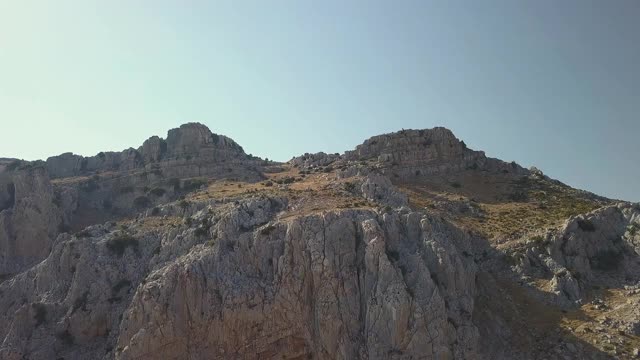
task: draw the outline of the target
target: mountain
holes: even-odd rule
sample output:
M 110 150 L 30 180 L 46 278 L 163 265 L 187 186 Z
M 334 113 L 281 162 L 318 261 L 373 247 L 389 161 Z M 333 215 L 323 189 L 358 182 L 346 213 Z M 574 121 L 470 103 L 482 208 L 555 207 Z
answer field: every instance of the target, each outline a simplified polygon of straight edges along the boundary
M 38 162 L 4 161 L 0 178 L 0 359 L 299 359 L 580 359 L 635 358 L 640 350 L 640 205 L 612 200 L 570 187 L 544 175 L 540 170 L 487 157 L 483 152 L 471 150 L 448 129 L 405 130 L 373 137 L 345 154 L 304 154 L 281 164 L 247 155 L 235 141 L 192 122 L 168 132 L 166 139 L 151 137 L 139 148 L 84 157 L 67 153 Z

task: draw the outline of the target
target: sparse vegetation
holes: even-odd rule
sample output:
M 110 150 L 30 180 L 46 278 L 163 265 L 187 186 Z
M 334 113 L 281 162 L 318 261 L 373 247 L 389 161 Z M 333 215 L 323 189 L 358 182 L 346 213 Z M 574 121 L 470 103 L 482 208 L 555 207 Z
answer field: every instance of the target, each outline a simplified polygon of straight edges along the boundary
M 115 254 L 119 256 L 123 256 L 127 248 L 131 247 L 135 253 L 138 253 L 139 241 L 132 236 L 128 234 L 124 233 L 125 234 L 120 234 L 107 241 L 106 246 L 108 250 Z
M 265 236 L 270 234 L 271 233 L 275 230 L 275 226 L 271 224 L 269 224 L 261 229 L 260 233 Z
M 207 179 L 195 178 L 193 179 L 189 179 L 184 181 L 183 188 L 183 190 L 187 191 L 191 191 L 199 189 L 203 186 L 207 184 Z
M 177 204 L 183 209 L 185 209 L 189 207 L 190 206 L 190 202 L 184 199 L 182 200 Z
M 150 199 L 148 197 L 144 196 L 139 196 L 135 198 L 133 202 L 133 206 L 138 209 L 143 209 L 150 206 L 152 203 Z

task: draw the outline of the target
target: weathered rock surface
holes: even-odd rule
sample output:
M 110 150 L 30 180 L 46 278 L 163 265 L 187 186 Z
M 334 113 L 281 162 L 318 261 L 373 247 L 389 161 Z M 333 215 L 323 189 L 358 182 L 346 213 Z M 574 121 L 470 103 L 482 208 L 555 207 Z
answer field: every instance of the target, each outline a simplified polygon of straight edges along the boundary
M 344 158 L 350 161 L 375 160 L 382 164 L 382 169 L 385 174 L 397 176 L 406 179 L 414 178 L 425 175 L 470 169 L 476 169 L 497 172 L 511 172 L 517 174 L 528 174 L 527 170 L 514 163 L 510 164 L 499 160 L 485 157 L 484 152 L 470 150 L 463 141 L 458 140 L 450 130 L 440 127 L 422 130 L 404 130 L 394 133 L 375 136 L 358 145 L 355 150 L 346 152 Z
M 178 128 L 169 130 L 167 140 L 154 136 L 145 141 L 141 147 L 136 150 L 132 148 L 119 152 L 102 152 L 92 157 L 85 157 L 68 153 L 48 158 L 45 163 L 52 178 L 83 176 L 105 172 L 123 172 L 135 170 L 154 170 L 162 173 L 164 177 L 170 178 L 174 177 L 183 178 L 201 176 L 216 176 L 227 173 L 236 172 L 233 175 L 249 179 L 259 179 L 259 173 L 255 167 L 261 162 L 249 159 L 240 146 L 228 137 L 212 133 L 206 126 L 198 123 L 187 123 Z
M 151 137 L 139 148 L 84 157 L 67 153 L 36 164 L 0 158 L 0 359 L 305 359 L 484 359 L 589 358 L 594 349 L 587 343 L 556 342 L 553 335 L 530 331 L 525 316 L 533 298 L 571 312 L 584 300 L 593 284 L 614 285 L 636 295 L 640 278 L 640 206 L 623 203 L 569 219 L 563 226 L 540 230 L 527 241 L 497 246 L 466 226 L 490 220 L 492 208 L 470 196 L 454 195 L 449 182 L 445 192 L 421 187 L 427 182 L 415 181 L 413 189 L 404 185 L 425 177 L 450 179 L 460 175 L 499 174 L 500 182 L 519 181 L 525 176 L 547 180 L 542 172 L 486 157 L 483 152 L 470 150 L 445 128 L 405 131 L 373 137 L 345 155 L 317 153 L 294 158 L 288 163 L 270 167 L 269 182 L 258 183 L 268 162 L 246 154 L 232 139 L 211 133 L 204 125 L 191 123 L 169 131 L 167 138 Z M 640 332 L 636 297 L 615 309 L 630 315 L 624 318 L 597 320 L 633 335 Z M 415 195 L 434 190 L 427 203 Z M 535 206 L 523 201 L 518 208 Z M 600 352 L 592 358 L 607 358 Z M 208 191 L 187 194 L 208 187 Z
M 287 205 L 280 199 L 258 198 L 237 204 L 195 204 L 186 209 L 163 206 L 162 216 L 181 214 L 190 218 L 189 225 L 148 229 L 143 218 L 124 230 L 108 224 L 89 228 L 82 237 L 60 235 L 50 256 L 41 264 L 0 285 L 0 322 L 8 325 L 0 329 L 0 357 L 4 359 L 99 358 L 138 359 L 173 358 L 290 358 L 312 356 L 316 358 L 476 358 L 478 333 L 471 321 L 474 303 L 475 265 L 460 254 L 468 236 L 446 223 L 412 212 L 380 214 L 362 210 L 337 211 L 280 221 L 275 216 Z M 123 239 L 135 239 L 135 243 L 122 243 Z
M 45 258 L 46 257 L 63 221 L 63 211 L 55 203 L 54 193 L 46 171 L 43 167 L 36 166 L 4 172 L 0 174 L 0 276 L 19 272 Z
M 639 204 L 620 203 L 616 205 L 603 207 L 590 213 L 569 219 L 558 232 L 548 234 L 533 241 L 523 257 L 519 258 L 518 268 L 525 274 L 537 273 L 541 275 L 547 273 L 553 276 L 551 284 L 561 304 L 569 305 L 582 302 L 585 290 L 594 284 L 613 286 L 623 286 L 640 282 L 640 247 L 640 208 Z

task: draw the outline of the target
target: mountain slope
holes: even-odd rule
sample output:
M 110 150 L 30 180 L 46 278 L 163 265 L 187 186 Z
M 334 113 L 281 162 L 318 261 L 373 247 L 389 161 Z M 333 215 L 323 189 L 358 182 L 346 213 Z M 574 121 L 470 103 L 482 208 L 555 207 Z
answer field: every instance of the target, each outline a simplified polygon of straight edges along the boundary
M 0 199 L 10 205 L 0 213 L 8 227 L 51 228 L 38 222 L 49 216 L 67 226 L 32 238 L 52 245 L 39 248 L 42 262 L 24 261 L 0 285 L 0 359 L 99 358 L 114 359 L 208 359 L 212 358 L 369 359 L 450 358 L 462 359 L 631 358 L 640 344 L 640 316 L 635 305 L 640 302 L 638 253 L 640 244 L 640 207 L 576 190 L 544 176 L 540 171 L 493 159 L 470 149 L 447 129 L 409 130 L 373 137 L 346 154 L 306 154 L 281 165 L 246 156 L 231 139 L 213 136 L 203 125 L 189 124 L 170 131 L 166 141 L 153 137 L 131 156 L 129 151 L 104 156 L 111 161 L 97 162 L 101 156 L 67 162 L 68 156 L 39 164 L 22 164 L 0 174 L 1 179 L 42 176 L 43 190 L 57 205 L 32 204 L 41 211 L 26 212 L 16 205 L 30 203 L 17 189 L 11 203 L 8 189 Z M 20 259 L 11 248 L 0 247 L 4 259 Z M 17 214 L 31 214 L 19 222 Z M 25 241 L 15 236 L 8 243 Z

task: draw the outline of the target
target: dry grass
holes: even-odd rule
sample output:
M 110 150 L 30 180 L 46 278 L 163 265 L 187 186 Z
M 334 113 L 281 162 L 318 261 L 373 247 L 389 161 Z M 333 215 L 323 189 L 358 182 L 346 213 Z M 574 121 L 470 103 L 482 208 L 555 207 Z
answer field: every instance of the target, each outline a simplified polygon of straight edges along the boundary
M 398 183 L 398 187 L 409 196 L 410 206 L 416 209 L 426 209 L 446 217 L 461 226 L 478 232 L 491 239 L 507 240 L 516 238 L 525 234 L 547 228 L 559 227 L 567 218 L 594 210 L 604 205 L 606 201 L 591 197 L 584 193 L 563 185 L 548 180 L 517 178 L 507 174 L 489 174 L 473 172 L 470 174 L 465 173 L 447 178 L 433 178 L 417 183 Z M 453 201 L 468 201 L 481 209 L 485 214 L 481 217 L 466 216 L 442 211 L 435 205 L 442 199 Z
M 286 218 L 305 215 L 339 209 L 369 209 L 374 208 L 376 204 L 350 194 L 343 190 L 348 180 L 336 180 L 335 171 L 309 174 L 301 174 L 299 170 L 287 165 L 280 165 L 281 171 L 265 173 L 266 180 L 254 183 L 225 180 L 214 181 L 210 182 L 206 190 L 190 194 L 187 199 L 191 201 L 202 201 L 210 199 L 239 199 L 261 195 L 277 197 L 285 197 L 289 199 L 289 207 L 281 218 Z M 295 181 L 285 184 L 277 184 L 288 179 L 295 179 Z

